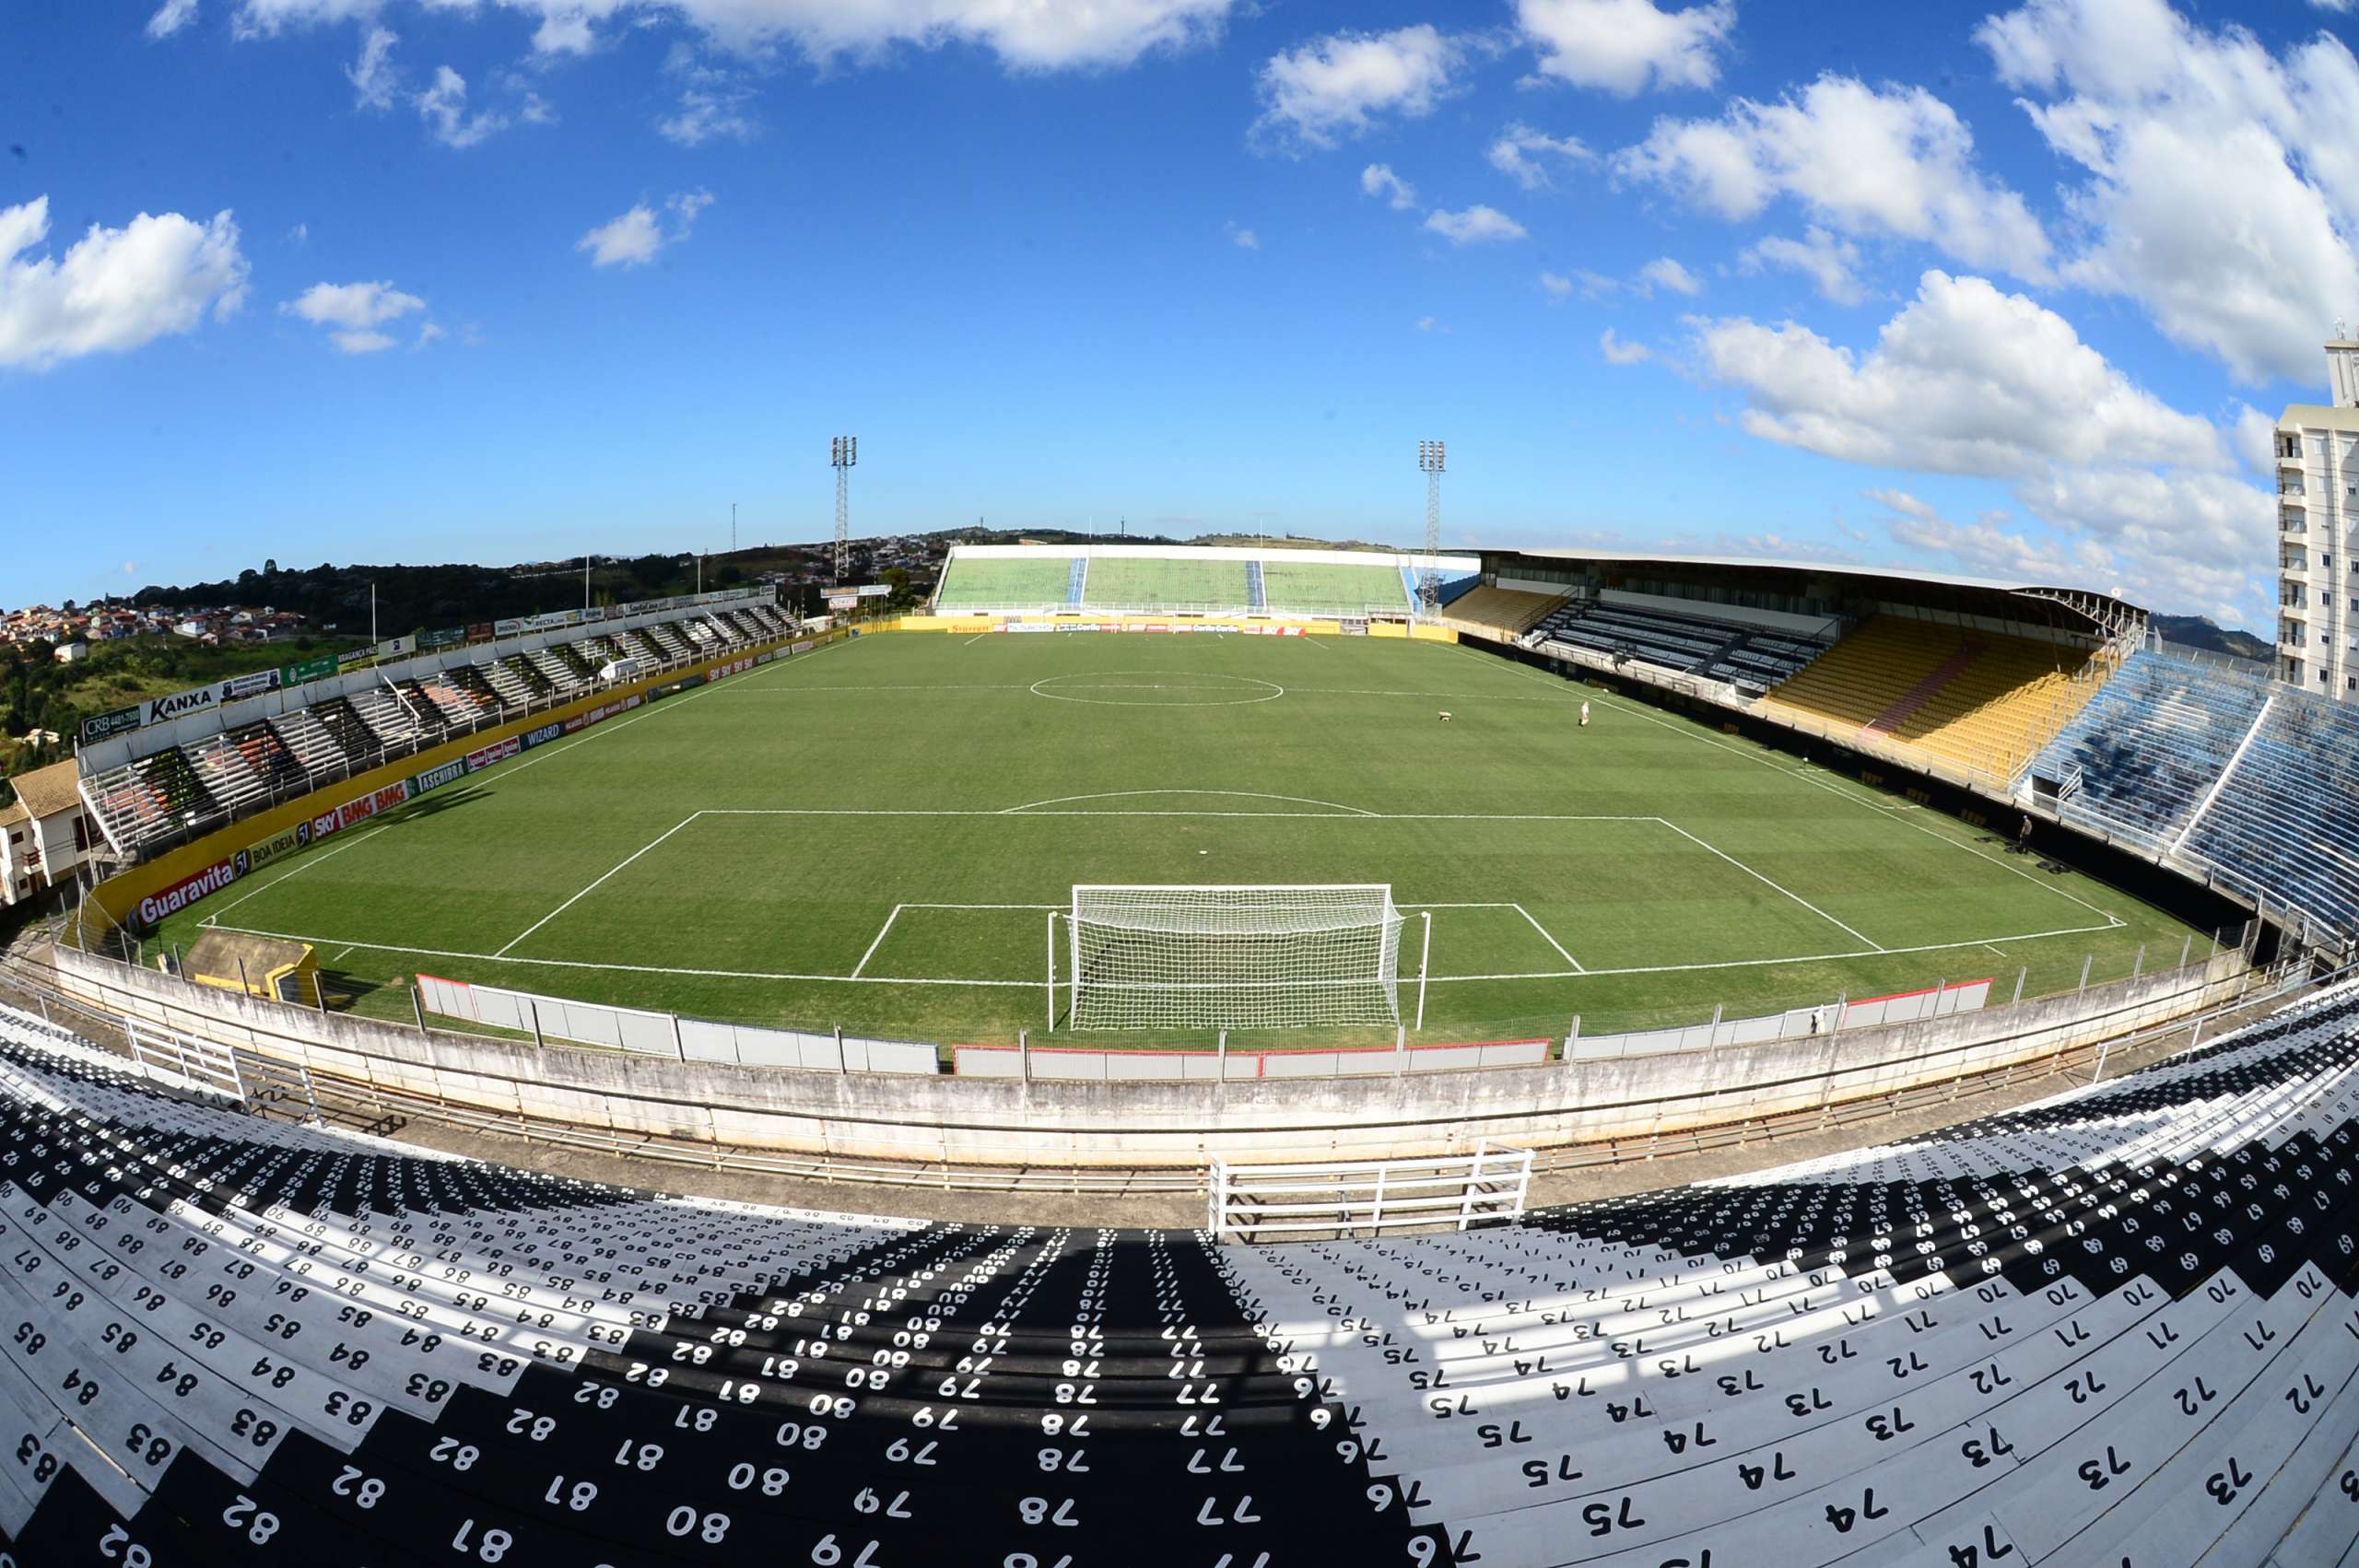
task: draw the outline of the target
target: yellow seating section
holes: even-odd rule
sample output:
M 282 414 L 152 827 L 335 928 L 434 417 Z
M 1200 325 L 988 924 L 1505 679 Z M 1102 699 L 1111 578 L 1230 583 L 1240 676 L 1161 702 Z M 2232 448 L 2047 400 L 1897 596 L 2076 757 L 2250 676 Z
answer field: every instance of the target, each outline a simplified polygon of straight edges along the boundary
M 1969 645 L 1976 650 L 1961 668 L 1880 735 L 1954 764 L 2006 777 L 2015 775 L 2083 706 L 2100 683 L 2072 678 L 2092 655 L 2071 647 L 1892 616 L 1874 616 L 1763 700 L 1759 710 L 1819 727 L 1865 728 L 1894 708 Z
M 1510 638 L 1528 629 L 1554 607 L 1563 603 L 1566 595 L 1551 596 L 1482 585 L 1470 591 L 1442 608 L 1441 617 L 1497 638 Z

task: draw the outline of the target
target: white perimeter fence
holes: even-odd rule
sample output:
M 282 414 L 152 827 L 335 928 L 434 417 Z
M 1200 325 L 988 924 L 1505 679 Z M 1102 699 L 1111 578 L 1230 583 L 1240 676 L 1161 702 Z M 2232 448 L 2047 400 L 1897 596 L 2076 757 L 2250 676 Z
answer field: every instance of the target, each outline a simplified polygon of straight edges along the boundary
M 617 1008 L 420 975 L 417 978 L 418 1003 L 426 1012 L 533 1037 L 616 1048 L 691 1062 L 714 1062 L 839 1072 L 936 1073 L 938 1047 L 929 1043 L 877 1039 L 695 1020 L 668 1013 Z

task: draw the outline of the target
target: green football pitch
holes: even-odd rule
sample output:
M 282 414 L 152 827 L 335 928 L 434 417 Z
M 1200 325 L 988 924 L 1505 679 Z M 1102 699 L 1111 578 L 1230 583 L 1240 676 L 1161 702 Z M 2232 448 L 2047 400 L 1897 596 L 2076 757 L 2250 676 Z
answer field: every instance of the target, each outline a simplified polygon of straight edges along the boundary
M 941 1041 L 1004 1041 L 1047 1026 L 1047 919 L 1078 883 L 1386 883 L 1409 917 L 1400 955 L 1406 1023 L 1431 915 L 1424 1041 L 1562 1036 L 1577 1013 L 1585 1034 L 1731 1017 L 1989 977 L 2000 1002 L 2027 967 L 2026 996 L 2110 978 L 2177 962 L 2189 930 L 2118 889 L 2013 855 L 1992 835 L 1688 720 L 1461 647 L 1380 639 L 1076 634 L 864 637 L 688 692 L 451 786 L 192 907 L 158 934 L 184 945 L 201 922 L 304 939 L 366 1013 L 408 1019 L 407 976 L 426 974 L 698 1016 Z M 1385 1038 L 1296 1031 L 1232 1036 L 1231 1047 Z M 1107 1045 L 1208 1045 L 1206 1034 L 1089 1034 Z

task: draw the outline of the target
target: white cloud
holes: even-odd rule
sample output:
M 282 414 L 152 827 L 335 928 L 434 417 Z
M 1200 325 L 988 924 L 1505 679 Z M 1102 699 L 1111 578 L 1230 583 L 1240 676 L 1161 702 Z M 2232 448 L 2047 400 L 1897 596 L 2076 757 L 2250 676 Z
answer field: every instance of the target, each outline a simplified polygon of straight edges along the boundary
M 2052 150 L 2087 173 L 2064 197 L 2084 243 L 2063 269 L 2067 281 L 2135 300 L 2171 340 L 2212 356 L 2248 381 L 2278 375 L 2316 381 L 2322 327 L 2359 298 L 2359 267 L 2350 239 L 2359 232 L 2359 61 L 2333 34 L 2321 32 L 2276 54 L 2240 24 L 2203 31 L 2157 0 L 2037 0 L 1984 22 L 1977 34 L 2005 84 L 2028 95 L 2025 108 Z
M 1360 175 L 1360 186 L 1366 195 L 1384 197 L 1393 210 L 1405 210 L 1414 207 L 1417 199 L 1414 188 L 1398 176 L 1387 163 L 1367 164 Z
M 727 91 L 706 88 L 688 88 L 681 93 L 678 111 L 657 122 L 658 133 L 679 146 L 692 147 L 715 140 L 751 141 L 757 125 L 743 109 L 752 97 L 750 90 Z
M 1232 220 L 1224 223 L 1223 231 L 1238 249 L 1258 250 L 1262 247 L 1258 236 L 1252 229 L 1239 226 Z
M 1418 331 L 1422 333 L 1429 333 L 1435 330 L 1438 325 L 1438 319 L 1430 314 L 1419 318 L 1415 324 Z
M 1452 89 L 1451 75 L 1464 57 L 1464 46 L 1426 23 L 1381 33 L 1339 32 L 1316 38 L 1269 59 L 1259 72 L 1257 89 L 1263 108 L 1253 130 L 1284 146 L 1331 147 L 1367 133 L 1381 114 L 1424 117 Z
M 390 110 L 399 87 L 398 74 L 391 64 L 390 54 L 398 36 L 384 27 L 371 27 L 364 37 L 360 53 L 355 63 L 345 70 L 356 91 L 356 107 L 377 111 Z
M 1643 344 L 1626 343 L 1617 339 L 1614 330 L 1608 326 L 1601 334 L 1600 346 L 1602 356 L 1609 364 L 1619 366 L 1633 365 L 1653 358 L 1653 351 Z
M 2248 404 L 2240 404 L 2238 415 L 2233 427 L 2233 446 L 2239 460 L 2250 473 L 2270 477 L 2273 487 L 2277 463 L 2275 454 L 2275 419 Z
M 1576 287 L 1572 279 L 1552 272 L 1543 270 L 1540 273 L 1538 281 L 1542 288 L 1550 298 L 1552 302 L 1560 302 L 1571 295 Z
M 438 66 L 432 87 L 416 96 L 414 102 L 432 138 L 453 149 L 469 148 L 507 127 L 510 123 L 506 115 L 487 109 L 469 117 L 466 112 L 467 86 L 464 76 L 449 65 Z
M 0 210 L 0 365 L 43 369 L 68 358 L 93 353 L 128 351 L 161 336 L 189 332 L 210 311 L 217 321 L 233 312 L 242 303 L 249 268 L 239 248 L 239 230 L 227 210 L 203 224 L 178 214 L 139 214 L 120 229 L 93 225 L 59 258 L 27 255 L 50 234 L 46 195 Z
M 1015 3 L 1009 0 L 497 0 L 499 8 L 539 19 L 534 44 L 544 53 L 582 53 L 629 29 L 681 22 L 721 49 L 753 56 L 789 47 L 814 63 L 879 60 L 902 48 L 932 49 L 960 45 L 989 50 L 1010 70 L 1097 68 L 1127 65 L 1150 52 L 1191 48 L 1216 38 L 1238 0 L 1095 0 L 1091 3 Z M 239 0 L 235 24 L 241 37 L 271 36 L 293 27 L 346 21 L 376 14 L 383 0 Z M 434 9 L 463 14 L 475 8 L 465 0 L 425 0 Z
M 286 238 L 288 242 L 299 246 L 308 242 L 309 235 L 308 224 L 299 221 L 288 229 Z
M 146 33 L 152 40 L 161 40 L 175 33 L 194 20 L 197 10 L 197 0 L 165 0 L 146 25 Z
M 1737 12 L 1731 0 L 1718 0 L 1667 11 L 1652 0 L 1516 0 L 1517 24 L 1525 41 L 1538 53 L 1541 76 L 1630 97 L 1650 87 L 1709 88 L 1718 78 L 1718 53 L 1733 29 Z
M 1974 168 L 1972 135 L 1947 104 L 1919 88 L 1876 88 L 1830 73 L 1775 104 L 1737 98 L 1719 120 L 1658 120 L 1645 142 L 1615 155 L 1614 170 L 1624 179 L 1661 184 L 1696 205 L 1733 222 L 1755 217 L 1778 196 L 1790 196 L 1824 227 L 1845 234 L 1923 241 L 1970 265 L 2001 268 L 2026 280 L 2044 281 L 2051 275 L 2049 240 L 2020 195 Z
M 1662 256 L 1641 266 L 1638 276 L 1648 285 L 1689 297 L 1699 295 L 1704 289 L 1704 283 L 1675 259 Z
M 643 202 L 583 235 L 574 248 L 590 253 L 593 265 L 603 268 L 611 266 L 634 267 L 652 260 L 663 248 L 687 240 L 696 219 L 715 199 L 708 190 L 673 194 L 664 204 L 675 221 L 671 231 L 666 234 L 654 209 Z
M 379 280 L 336 285 L 322 282 L 280 307 L 282 311 L 313 324 L 330 328 L 329 340 L 339 351 L 353 355 L 378 352 L 393 346 L 395 340 L 381 328 L 403 316 L 425 310 L 423 298 L 395 289 L 389 281 Z
M 2168 407 L 2079 339 L 2069 322 L 2024 296 L 2003 293 L 1985 279 L 1925 273 L 1916 298 L 1883 326 L 1873 349 L 1855 353 L 1790 322 L 1771 328 L 1745 319 L 1696 322 L 1696 357 L 1708 375 L 1745 393 L 1740 427 L 1755 437 L 1874 468 L 1966 474 L 2010 483 L 2018 500 L 2058 535 L 2053 541 L 2007 534 L 1993 522 L 1953 526 L 1877 495 L 1903 518 L 1895 537 L 1989 568 L 2088 581 L 2115 573 L 2146 597 L 2169 604 L 2218 605 L 2252 595 L 2254 576 L 2270 563 L 2271 499 L 2235 475 L 2230 442 L 2212 421 Z
M 1855 305 L 1862 300 L 1865 293 L 1856 275 L 1860 259 L 1858 246 L 1813 225 L 1801 240 L 1777 236 L 1764 238 L 1740 253 L 1740 267 L 1751 274 L 1770 266 L 1801 273 L 1811 279 L 1819 296 L 1836 304 Z
M 1569 164 L 1581 165 L 1596 162 L 1595 155 L 1576 137 L 1553 138 L 1519 121 L 1507 126 L 1485 152 L 1488 163 L 1529 191 L 1543 188 L 1551 183 L 1546 159 L 1556 158 Z
M 1871 488 L 1860 491 L 1862 497 L 1892 510 L 1919 521 L 1930 521 L 1936 516 L 1935 509 L 1908 492 L 1892 488 Z
M 1479 204 L 1456 212 L 1438 209 L 1429 214 L 1423 227 L 1448 239 L 1454 246 L 1508 241 L 1525 238 L 1528 232 L 1516 221 L 1488 205 Z
M 433 322 L 429 321 L 421 324 L 416 340 L 413 345 L 414 349 L 421 349 L 448 336 L 447 329 Z

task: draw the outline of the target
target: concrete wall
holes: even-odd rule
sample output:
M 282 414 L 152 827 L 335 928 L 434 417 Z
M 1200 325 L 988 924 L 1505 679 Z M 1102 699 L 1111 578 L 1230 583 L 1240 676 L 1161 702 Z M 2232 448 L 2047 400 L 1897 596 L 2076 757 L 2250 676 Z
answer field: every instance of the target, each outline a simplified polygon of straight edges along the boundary
M 2039 1058 L 2229 1001 L 2249 984 L 2240 954 L 2224 954 L 2204 964 L 2049 1000 L 1805 1039 L 1625 1059 L 1427 1073 L 1216 1082 L 1030 1081 L 953 1076 L 896 1077 L 745 1067 L 431 1033 L 216 991 L 61 947 L 53 952 L 60 989 L 98 1008 L 293 1063 L 358 1086 L 380 1085 L 480 1112 L 670 1139 L 899 1161 L 1128 1166 L 1201 1166 L 1215 1154 L 1243 1161 L 1400 1157 L 1467 1152 L 1480 1140 L 1537 1146 L 1621 1138 L 1809 1108 Z

